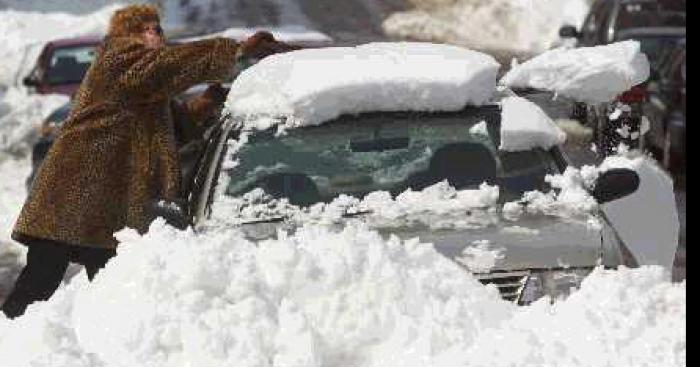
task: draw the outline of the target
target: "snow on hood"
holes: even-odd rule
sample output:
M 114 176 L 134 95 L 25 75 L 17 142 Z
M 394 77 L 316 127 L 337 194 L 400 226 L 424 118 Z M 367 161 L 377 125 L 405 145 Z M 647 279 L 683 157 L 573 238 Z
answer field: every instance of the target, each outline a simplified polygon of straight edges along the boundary
M 246 127 L 252 129 L 265 129 L 278 123 L 278 117 L 287 117 L 282 126 L 293 127 L 319 124 L 345 114 L 375 111 L 453 111 L 461 109 L 468 105 L 481 105 L 491 98 L 495 90 L 496 76 L 499 65 L 491 56 L 459 47 L 426 43 L 372 43 L 353 47 L 338 47 L 302 50 L 270 56 L 242 72 L 234 82 L 226 104 L 226 111 L 235 117 L 244 117 Z
M 590 103 L 600 103 L 612 101 L 615 97 L 635 86 L 646 81 L 649 76 L 650 68 L 648 60 L 645 54 L 641 52 L 639 41 L 629 40 L 608 45 L 570 49 L 557 49 L 547 52 L 514 67 L 501 79 L 500 83 L 511 88 L 532 88 L 552 91 L 558 94 L 578 101 Z
M 518 151 L 529 150 L 538 147 L 547 149 L 559 144 L 563 144 L 566 139 L 566 133 L 558 126 L 554 122 L 541 108 L 534 103 L 520 97 L 508 97 L 501 100 L 502 114 L 500 136 L 501 141 L 499 149 L 507 151 Z
M 49 301 L 31 305 L 23 317 L 10 321 L 0 316 L 0 355 L 14 366 L 243 366 L 372 366 L 395 365 L 420 366 L 524 366 L 528 365 L 615 366 L 653 365 L 683 366 L 686 359 L 686 283 L 674 284 L 663 280 L 661 267 L 614 271 L 596 270 L 570 298 L 550 304 L 547 298 L 523 308 L 501 300 L 495 286 L 484 286 L 455 263 L 436 253 L 430 245 L 395 238 L 386 239 L 362 226 L 349 226 L 338 232 L 322 226 L 305 227 L 293 235 L 256 243 L 247 242 L 236 229 L 199 234 L 175 230 L 156 220 L 146 237 L 127 230 L 118 234 L 122 244 L 116 256 L 89 285 L 83 275 L 58 291 Z

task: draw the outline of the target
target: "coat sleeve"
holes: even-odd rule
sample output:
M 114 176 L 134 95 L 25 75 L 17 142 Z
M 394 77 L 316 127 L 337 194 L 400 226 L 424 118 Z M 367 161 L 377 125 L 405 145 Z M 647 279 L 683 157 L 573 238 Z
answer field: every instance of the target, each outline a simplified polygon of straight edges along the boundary
M 119 82 L 124 89 L 138 95 L 145 95 L 150 99 L 157 96 L 170 97 L 180 93 L 192 86 L 202 82 L 224 79 L 233 74 L 234 63 L 238 45 L 235 41 L 225 38 L 217 38 L 173 46 L 167 46 L 153 50 L 143 50 L 143 54 L 119 77 Z

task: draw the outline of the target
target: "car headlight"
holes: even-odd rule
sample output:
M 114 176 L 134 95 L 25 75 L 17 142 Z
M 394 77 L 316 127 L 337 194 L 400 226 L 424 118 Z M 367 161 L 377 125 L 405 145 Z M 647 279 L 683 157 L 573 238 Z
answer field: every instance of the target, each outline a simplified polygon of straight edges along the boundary
M 528 304 L 537 300 L 546 295 L 551 297 L 554 300 L 567 297 L 572 291 L 579 288 L 582 281 L 594 268 L 571 268 L 569 269 L 560 269 L 554 270 L 534 271 L 528 276 L 520 298 L 519 304 Z

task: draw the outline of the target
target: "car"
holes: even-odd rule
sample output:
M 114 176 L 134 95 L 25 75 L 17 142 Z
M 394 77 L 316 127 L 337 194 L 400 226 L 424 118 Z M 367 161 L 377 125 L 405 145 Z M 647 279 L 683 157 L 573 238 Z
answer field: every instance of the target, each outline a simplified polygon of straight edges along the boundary
M 397 200 L 406 193 L 439 190 L 449 184 L 457 190 L 482 190 L 484 183 L 498 186 L 498 201 L 493 210 L 477 204 L 467 210 L 424 217 L 433 203 L 424 203 L 417 216 L 385 226 L 373 210 L 341 210 L 336 226 L 356 220 L 378 229 L 381 234 L 405 239 L 418 237 L 422 243 L 431 243 L 438 252 L 461 265 L 460 256 L 476 243 L 490 242 L 502 247 L 505 254 L 490 269 L 477 271 L 465 265 L 483 284 L 494 284 L 503 298 L 519 304 L 527 304 L 545 295 L 556 297 L 564 295 L 599 264 L 614 268 L 620 265 L 637 266 L 636 258 L 600 209 L 593 215 L 600 220 L 601 226 L 589 226 L 586 219 L 564 219 L 548 215 L 527 217 L 516 229 L 507 217 L 507 203 L 527 204 L 516 199 L 533 190 L 547 191 L 553 188 L 546 176 L 565 173 L 569 165 L 566 155 L 559 145 L 510 151 L 498 149 L 502 142 L 502 105 L 496 101 L 449 111 L 421 110 L 394 107 L 391 111 L 379 109 L 345 114 L 280 132 L 280 125 L 292 116 L 280 116 L 279 122 L 263 129 L 247 127 L 246 114 L 227 113 L 204 135 L 205 146 L 197 158 L 182 165 L 191 165 L 191 175 L 185 177 L 182 205 L 178 211 L 163 205 L 161 215 L 172 223 L 191 223 L 196 231 L 206 231 L 218 226 L 239 228 L 249 237 L 256 240 L 275 237 L 282 232 L 292 232 L 305 222 L 295 212 L 312 216 L 325 203 L 347 202 L 351 198 L 365 200 L 379 190 Z M 590 191 L 599 203 L 613 202 L 634 192 L 639 187 L 640 177 L 630 169 L 613 169 L 602 174 Z M 487 226 L 434 226 L 434 221 L 447 220 L 451 216 L 462 223 L 487 218 Z M 340 92 L 309 93 L 324 101 L 350 91 L 340 88 Z M 323 70 L 325 59 L 310 60 L 317 70 Z M 240 216 L 257 205 L 262 209 L 250 217 Z M 260 81 L 249 75 L 253 87 Z M 299 211 L 285 212 L 290 205 Z M 372 63 L 381 57 L 375 54 Z
M 645 147 L 652 152 L 659 161 L 675 176 L 684 174 L 686 163 L 686 144 L 685 140 L 686 126 L 686 46 L 685 37 L 677 41 L 674 46 L 663 50 L 659 57 L 656 78 L 649 83 L 649 97 L 648 102 L 644 104 L 644 115 L 650 119 L 650 129 L 645 135 Z
M 563 25 L 558 34 L 563 38 L 577 38 L 579 46 L 592 46 L 612 43 L 619 38 L 618 33 L 631 28 L 654 27 L 685 27 L 685 1 L 681 5 L 678 1 L 648 0 L 597 0 L 592 5 L 588 14 L 585 19 L 580 31 L 573 25 Z
M 23 84 L 39 94 L 62 94 L 70 96 L 76 92 L 84 76 L 95 57 L 97 45 L 102 41 L 102 37 L 97 35 L 90 35 L 73 38 L 64 38 L 51 41 L 44 46 L 37 59 L 35 65 L 23 80 Z
M 685 9 L 683 1 L 641 0 L 598 0 L 593 4 L 580 32 L 574 26 L 566 25 L 560 29 L 560 37 L 565 38 L 577 38 L 579 46 L 597 46 L 631 39 L 639 41 L 642 50 L 648 57 L 651 69 L 650 81 L 655 80 L 658 74 L 658 56 L 685 36 Z M 644 106 L 649 100 L 648 83 L 642 83 L 619 95 L 615 102 L 602 109 L 602 124 L 595 115 L 588 114 L 590 108 L 580 103 L 575 104 L 571 114 L 573 118 L 593 124 L 596 140 L 600 153 L 604 155 L 613 154 L 620 141 L 633 148 L 641 148 L 640 140 L 618 135 L 617 131 L 625 125 L 630 126 L 633 132 L 640 132 Z M 629 110 L 625 109 L 621 118 L 612 120 L 607 117 L 619 108 L 620 103 L 629 106 Z

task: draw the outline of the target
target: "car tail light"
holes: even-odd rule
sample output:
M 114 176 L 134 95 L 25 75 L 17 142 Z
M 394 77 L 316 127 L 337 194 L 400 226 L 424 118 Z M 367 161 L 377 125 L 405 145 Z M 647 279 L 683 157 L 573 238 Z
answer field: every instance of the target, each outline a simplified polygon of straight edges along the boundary
M 628 104 L 637 103 L 642 103 L 646 101 L 648 96 L 648 92 L 645 86 L 639 85 L 633 87 L 629 90 L 625 92 L 618 97 L 618 101 Z

